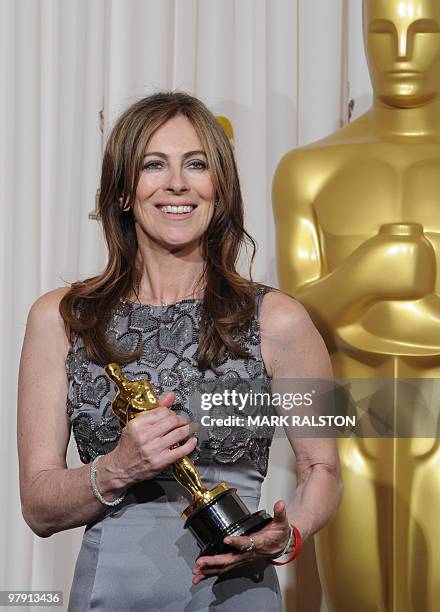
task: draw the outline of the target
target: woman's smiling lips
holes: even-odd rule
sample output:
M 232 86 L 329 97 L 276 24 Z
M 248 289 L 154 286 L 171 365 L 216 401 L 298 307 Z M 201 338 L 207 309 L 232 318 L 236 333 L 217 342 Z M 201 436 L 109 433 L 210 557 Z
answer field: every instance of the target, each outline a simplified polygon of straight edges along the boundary
M 197 207 L 198 206 L 191 203 L 181 203 L 177 204 L 167 203 L 156 204 L 155 207 L 160 213 L 160 214 L 165 216 L 169 219 L 176 219 L 181 220 L 189 218 L 194 212 Z

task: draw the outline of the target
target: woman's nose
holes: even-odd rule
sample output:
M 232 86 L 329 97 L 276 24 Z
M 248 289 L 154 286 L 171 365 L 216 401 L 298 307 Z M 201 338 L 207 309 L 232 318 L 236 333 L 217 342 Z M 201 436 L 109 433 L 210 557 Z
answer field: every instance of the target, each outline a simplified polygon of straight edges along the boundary
M 167 182 L 166 189 L 173 192 L 184 192 L 188 190 L 188 186 L 181 168 L 171 168 L 167 178 Z

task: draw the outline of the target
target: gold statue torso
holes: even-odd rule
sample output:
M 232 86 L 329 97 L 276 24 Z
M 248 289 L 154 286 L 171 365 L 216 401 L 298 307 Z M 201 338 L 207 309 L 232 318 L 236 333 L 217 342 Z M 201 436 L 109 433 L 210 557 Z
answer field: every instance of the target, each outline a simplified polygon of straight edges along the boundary
M 379 227 L 387 224 L 413 222 L 422 225 L 424 235 L 433 247 L 436 261 L 440 260 L 440 207 L 439 197 L 440 155 L 440 139 L 436 142 L 404 143 L 400 140 L 380 139 L 362 128 L 362 119 L 359 125 L 353 125 L 329 139 L 302 151 L 300 163 L 305 190 L 315 182 L 316 188 L 311 204 L 318 233 L 322 256 L 321 265 L 327 274 L 331 273 L 360 246 L 378 233 Z M 440 298 L 436 295 L 440 288 L 440 266 L 435 266 L 434 257 L 435 286 L 421 298 L 417 295 L 404 301 L 389 297 L 364 306 L 354 314 L 346 311 L 335 324 L 337 337 L 348 346 L 360 352 L 373 352 L 377 354 L 411 356 L 432 356 L 440 354 L 440 343 L 436 337 L 440 319 Z M 415 308 L 425 320 L 422 326 L 416 326 L 414 316 Z M 411 360 L 412 365 L 405 375 L 410 376 L 410 370 L 417 367 L 417 360 Z M 387 276 L 387 270 L 378 269 L 377 274 Z M 405 143 L 405 154 L 400 154 Z

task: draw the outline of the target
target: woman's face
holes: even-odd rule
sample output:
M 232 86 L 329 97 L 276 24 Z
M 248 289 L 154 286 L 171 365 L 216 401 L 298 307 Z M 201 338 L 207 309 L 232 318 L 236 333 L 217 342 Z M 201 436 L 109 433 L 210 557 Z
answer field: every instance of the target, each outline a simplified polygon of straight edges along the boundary
M 136 230 L 139 243 L 159 246 L 176 251 L 189 246 L 198 246 L 201 237 L 206 231 L 213 214 L 214 189 L 206 157 L 196 132 L 191 123 L 185 116 L 178 115 L 167 122 L 154 133 L 145 152 L 144 162 L 137 187 L 133 212 L 136 224 Z

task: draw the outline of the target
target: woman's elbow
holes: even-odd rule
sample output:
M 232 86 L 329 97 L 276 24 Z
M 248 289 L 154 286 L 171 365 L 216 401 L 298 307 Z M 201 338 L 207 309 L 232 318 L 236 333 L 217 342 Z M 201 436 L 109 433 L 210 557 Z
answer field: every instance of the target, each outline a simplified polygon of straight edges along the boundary
M 35 513 L 28 509 L 22 504 L 22 515 L 26 523 L 33 533 L 38 536 L 42 538 L 47 538 L 53 535 L 54 531 L 49 529 L 48 526 L 43 524 L 41 520 L 38 520 L 38 517 L 35 516 Z

